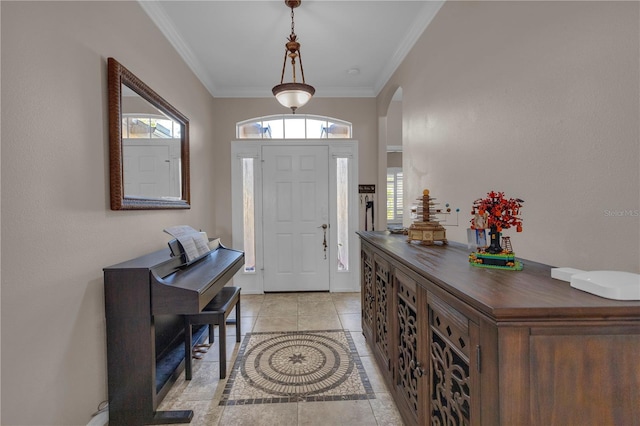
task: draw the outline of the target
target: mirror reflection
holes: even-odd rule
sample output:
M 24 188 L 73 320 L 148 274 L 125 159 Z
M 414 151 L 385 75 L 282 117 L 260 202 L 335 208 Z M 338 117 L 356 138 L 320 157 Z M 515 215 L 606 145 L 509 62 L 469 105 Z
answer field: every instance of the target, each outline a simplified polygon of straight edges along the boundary
M 182 128 L 181 124 L 173 120 L 127 87 L 123 85 L 122 92 L 122 149 L 124 180 L 124 197 L 155 198 L 169 200 L 181 200 L 180 152 Z
M 109 119 L 111 199 L 112 210 L 135 209 L 157 209 L 190 208 L 189 189 L 189 158 L 188 119 L 113 58 L 108 58 L 109 87 Z

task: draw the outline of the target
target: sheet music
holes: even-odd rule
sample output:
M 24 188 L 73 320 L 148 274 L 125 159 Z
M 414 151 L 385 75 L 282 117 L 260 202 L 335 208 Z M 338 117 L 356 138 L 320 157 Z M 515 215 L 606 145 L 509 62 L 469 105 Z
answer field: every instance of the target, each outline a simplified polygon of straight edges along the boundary
M 185 251 L 186 261 L 189 262 L 202 256 L 210 251 L 206 234 L 196 230 L 189 226 L 185 225 L 179 225 L 164 229 L 164 231 L 178 240 Z

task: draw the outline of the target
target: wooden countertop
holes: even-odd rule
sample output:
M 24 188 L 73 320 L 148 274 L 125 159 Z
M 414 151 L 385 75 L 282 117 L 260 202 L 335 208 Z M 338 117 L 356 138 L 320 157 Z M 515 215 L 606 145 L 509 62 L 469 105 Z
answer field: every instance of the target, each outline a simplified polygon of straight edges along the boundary
M 551 278 L 551 266 L 515 257 L 524 263 L 523 271 L 515 271 L 473 267 L 468 263 L 468 255 L 472 252 L 464 245 L 451 242 L 447 245 L 436 244 L 429 246 L 407 242 L 407 236 L 385 232 L 363 232 L 357 233 L 363 241 L 372 245 L 397 261 L 488 316 L 497 322 L 573 320 L 579 321 L 616 320 L 629 320 L 640 327 L 640 301 L 620 301 L 600 297 L 572 288 L 568 282 Z

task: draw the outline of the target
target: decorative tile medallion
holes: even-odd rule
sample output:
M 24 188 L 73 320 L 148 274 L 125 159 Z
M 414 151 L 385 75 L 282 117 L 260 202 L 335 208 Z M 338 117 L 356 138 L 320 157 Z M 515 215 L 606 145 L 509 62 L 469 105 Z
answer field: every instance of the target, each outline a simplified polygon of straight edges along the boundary
M 330 330 L 328 331 L 307 331 L 252 333 L 246 335 L 222 395 L 220 405 L 238 405 L 291 402 L 351 400 L 362 399 L 374 399 L 375 396 L 359 357 L 350 333 L 344 330 Z

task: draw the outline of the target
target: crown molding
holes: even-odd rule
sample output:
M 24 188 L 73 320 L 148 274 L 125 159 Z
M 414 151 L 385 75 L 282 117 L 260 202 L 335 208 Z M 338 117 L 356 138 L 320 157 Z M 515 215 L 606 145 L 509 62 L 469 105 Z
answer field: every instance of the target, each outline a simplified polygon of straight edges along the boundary
M 196 76 L 206 88 L 212 96 L 214 96 L 215 88 L 213 83 L 208 77 L 204 67 L 181 37 L 169 18 L 159 4 L 159 1 L 141 0 L 137 0 L 140 6 L 163 34 Z
M 426 1 L 423 7 L 414 20 L 413 24 L 409 29 L 406 36 L 393 55 L 387 63 L 387 65 L 380 74 L 375 84 L 374 88 L 375 96 L 377 96 L 385 85 L 390 79 L 400 65 L 404 60 L 409 52 L 424 32 L 446 0 L 440 1 Z

